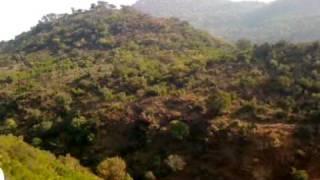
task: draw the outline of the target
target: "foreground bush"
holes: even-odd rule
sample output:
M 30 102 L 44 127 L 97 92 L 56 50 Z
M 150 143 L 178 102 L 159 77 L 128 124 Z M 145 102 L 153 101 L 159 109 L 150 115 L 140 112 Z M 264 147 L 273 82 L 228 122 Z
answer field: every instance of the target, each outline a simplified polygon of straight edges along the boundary
M 97 170 L 98 175 L 102 177 L 103 179 L 108 180 L 130 180 L 132 179 L 128 173 L 126 171 L 126 164 L 124 160 L 123 160 L 119 157 L 114 157 L 112 158 L 108 158 L 103 161 L 98 165 Z
M 0 136 L 0 159 L 1 167 L 5 173 L 6 178 L 13 180 L 33 180 L 56 179 L 79 180 L 92 180 L 99 179 L 88 171 L 88 170 L 80 166 L 79 162 L 70 157 L 69 156 L 67 161 L 62 162 L 53 155 L 47 152 L 36 149 L 26 144 L 21 140 L 15 137 L 11 136 Z
M 307 172 L 304 170 L 298 170 L 294 168 L 293 168 L 291 173 L 292 177 L 293 180 L 309 180 L 309 176 Z

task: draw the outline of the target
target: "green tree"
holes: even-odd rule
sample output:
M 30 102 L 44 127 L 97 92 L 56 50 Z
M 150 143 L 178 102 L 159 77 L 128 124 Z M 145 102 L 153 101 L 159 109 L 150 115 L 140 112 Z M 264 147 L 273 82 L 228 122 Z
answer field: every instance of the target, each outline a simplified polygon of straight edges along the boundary
M 176 120 L 172 121 L 171 121 L 169 125 L 170 132 L 173 137 L 177 139 L 182 140 L 188 136 L 189 136 L 190 132 L 189 126 L 186 123 Z

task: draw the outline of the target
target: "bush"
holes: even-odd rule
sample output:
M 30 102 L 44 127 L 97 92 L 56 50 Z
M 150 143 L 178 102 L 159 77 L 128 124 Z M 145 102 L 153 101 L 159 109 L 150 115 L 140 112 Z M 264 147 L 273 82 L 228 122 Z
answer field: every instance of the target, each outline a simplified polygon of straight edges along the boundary
M 103 88 L 99 88 L 99 92 L 100 92 L 102 96 L 105 101 L 110 101 L 114 100 L 115 96 L 113 94 L 112 90 L 108 88 L 104 87 Z
M 241 88 L 253 88 L 257 86 L 258 82 L 258 80 L 256 78 L 252 77 L 244 77 L 240 79 L 239 84 Z
M 71 140 L 81 145 L 83 145 L 83 143 L 92 143 L 95 139 L 94 126 L 94 122 L 91 120 L 89 120 L 82 116 L 78 116 L 80 117 L 74 117 L 70 123 L 68 129 L 69 130 L 68 132 L 70 136 L 73 140 Z
M 215 115 L 220 115 L 227 112 L 229 109 L 231 105 L 232 101 L 232 96 L 228 93 L 220 91 L 220 92 L 215 93 L 212 95 L 208 97 L 207 102 L 207 106 L 209 111 Z
M 156 177 L 152 171 L 149 171 L 145 173 L 145 179 L 148 180 L 156 180 Z
M 78 130 L 82 129 L 82 127 L 86 125 L 88 122 L 86 118 L 82 116 L 78 117 L 76 117 L 72 119 L 71 126 L 76 129 L 80 129 Z
M 53 122 L 51 121 L 42 121 L 40 124 L 40 131 L 44 132 L 48 132 L 53 126 Z
M 73 88 L 72 87 L 71 92 L 74 96 L 81 96 L 85 94 L 86 92 L 80 88 Z
M 42 143 L 42 139 L 37 137 L 36 137 L 32 139 L 32 145 L 37 147 L 41 145 Z
M 42 151 L 24 143 L 22 139 L 12 136 L 0 136 L 0 149 L 1 167 L 5 173 L 6 179 L 15 180 L 48 180 L 46 179 L 54 180 L 62 179 L 73 180 L 98 180 L 99 178 L 94 175 L 87 169 L 83 167 L 78 163 L 75 165 L 70 165 L 69 163 L 63 162 L 59 160 L 52 154 L 47 151 Z
M 286 76 L 279 76 L 276 80 L 275 78 L 275 82 L 276 83 L 272 84 L 274 90 L 278 91 L 289 92 L 290 92 L 290 89 L 294 82 L 290 77 Z
M 307 171 L 303 170 L 298 170 L 295 168 L 293 168 L 291 174 L 293 180 L 307 180 L 309 179 L 309 175 L 308 175 Z
M 174 155 L 176 154 L 168 156 L 166 160 L 165 161 L 165 162 L 169 167 L 171 170 L 175 172 L 183 170 L 186 165 L 186 163 L 182 157 L 178 155 Z
M 97 170 L 98 175 L 105 179 L 106 180 L 130 180 L 132 179 L 128 173 L 126 171 L 126 164 L 124 160 L 122 158 L 118 157 L 114 157 L 112 158 L 108 158 L 104 160 L 98 165 Z
M 182 140 L 188 136 L 189 136 L 190 132 L 189 126 L 183 122 L 176 120 L 172 121 L 171 121 L 169 126 L 171 135 L 175 138 L 181 140 Z
M 70 110 L 70 106 L 72 102 L 72 98 L 69 94 L 65 93 L 60 93 L 56 95 L 55 100 L 57 104 L 59 107 L 63 107 L 66 110 Z
M 252 102 L 247 102 L 241 107 L 240 108 L 236 113 L 236 114 L 238 117 L 246 119 L 251 118 L 257 118 L 258 114 L 257 109 L 257 105 L 255 101 L 250 101 Z
M 10 130 L 16 129 L 17 127 L 17 125 L 15 119 L 11 118 L 7 119 L 6 119 L 4 123 L 5 127 Z
M 33 109 L 31 108 L 29 109 L 30 108 L 26 109 L 27 112 L 30 119 L 34 120 L 38 121 L 36 120 L 41 120 L 43 117 L 42 112 L 38 109 Z

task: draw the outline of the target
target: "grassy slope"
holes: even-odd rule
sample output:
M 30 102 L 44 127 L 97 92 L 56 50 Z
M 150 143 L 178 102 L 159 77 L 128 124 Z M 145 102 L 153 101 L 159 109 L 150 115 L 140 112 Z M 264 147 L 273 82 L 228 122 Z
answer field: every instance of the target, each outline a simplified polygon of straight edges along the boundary
M 1 166 L 4 171 L 7 178 L 13 180 L 24 180 L 28 179 L 37 180 L 42 180 L 46 179 L 55 180 L 84 180 L 82 179 L 91 180 L 96 180 L 100 178 L 98 178 L 92 174 L 86 169 L 80 166 L 76 160 L 70 157 L 61 157 L 57 159 L 55 156 L 48 152 L 36 149 L 25 143 L 22 140 L 12 136 L 0 136 L 0 158 Z

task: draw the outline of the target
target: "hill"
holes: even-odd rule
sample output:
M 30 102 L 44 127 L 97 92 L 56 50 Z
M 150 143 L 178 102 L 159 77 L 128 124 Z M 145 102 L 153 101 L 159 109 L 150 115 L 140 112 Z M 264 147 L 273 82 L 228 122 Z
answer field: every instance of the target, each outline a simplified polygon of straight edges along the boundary
M 130 179 L 128 173 L 135 179 L 284 179 L 319 178 L 318 126 L 319 108 L 319 67 L 320 47 L 319 43 L 296 44 L 284 42 L 269 44 L 253 45 L 246 41 L 240 41 L 235 45 L 231 45 L 193 28 L 185 22 L 175 19 L 154 18 L 127 7 L 116 9 L 111 5 L 100 3 L 85 11 L 75 11 L 71 14 L 46 16 L 37 26 L 12 41 L 4 43 L 0 59 L 0 133 L 25 137 L 25 141 L 35 146 L 47 150 L 56 155 L 70 154 L 101 177 L 107 179 Z
M 185 22 L 182 22 L 175 19 L 163 19 L 159 18 L 155 19 L 145 14 L 141 14 L 130 8 L 126 7 L 120 11 L 109 8 L 109 11 L 104 5 L 99 5 L 84 13 L 80 10 L 71 15 L 64 14 L 60 15 L 50 14 L 42 18 L 39 24 L 31 29 L 31 31 L 22 34 L 16 37 L 14 41 L 6 42 L 3 49 L 7 52 L 25 52 L 29 53 L 34 51 L 47 50 L 54 52 L 60 51 L 69 52 L 76 49 L 80 50 L 109 50 L 124 47 L 134 48 L 136 46 L 147 48 L 159 48 L 159 50 L 185 50 L 196 47 L 217 47 L 222 45 L 222 42 L 209 36 L 204 32 L 197 31 Z
M 82 179 L 95 180 L 100 179 L 94 175 L 80 165 L 76 160 L 71 157 L 61 157 L 57 158 L 49 152 L 42 151 L 34 148 L 29 145 L 25 144 L 21 139 L 16 138 L 12 136 L 0 136 L 0 147 L 1 167 L 5 173 L 6 178 L 9 179 L 19 180 L 28 179 L 40 180 L 45 179 L 61 179 L 78 180 Z
M 228 0 L 224 0 L 214 1 L 204 0 L 200 2 L 196 1 L 171 1 L 163 0 L 155 2 L 152 0 L 139 0 L 133 7 L 144 12 L 151 14 L 158 17 L 176 17 L 187 21 L 199 28 L 206 30 L 214 35 L 233 41 L 241 39 L 249 39 L 255 42 L 262 43 L 266 41 L 271 42 L 275 42 L 281 40 L 285 40 L 295 42 L 302 42 L 320 40 L 317 30 L 320 25 L 318 20 L 319 14 L 317 10 L 320 6 L 319 2 L 314 0 L 302 1 L 304 0 L 280 0 L 267 4 L 252 2 L 232 2 Z

